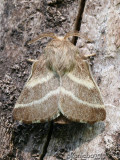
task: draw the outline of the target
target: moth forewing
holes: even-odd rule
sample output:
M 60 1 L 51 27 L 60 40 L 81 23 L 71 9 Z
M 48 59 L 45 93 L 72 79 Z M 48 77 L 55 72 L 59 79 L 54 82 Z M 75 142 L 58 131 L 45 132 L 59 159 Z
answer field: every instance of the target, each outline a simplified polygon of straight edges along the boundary
M 88 62 L 82 61 L 81 66 L 80 68 L 80 64 L 76 64 L 76 66 L 73 71 L 67 74 L 62 78 L 61 97 L 60 96 L 61 101 L 60 110 L 64 116 L 73 121 L 87 123 L 85 122 L 92 123 L 104 120 L 106 116 L 106 113 L 104 105 L 97 85 L 93 79 L 87 63 Z M 82 66 L 82 71 L 81 69 Z
M 92 123 L 97 122 L 105 119 L 106 115 L 105 107 L 104 106 L 99 89 L 92 76 L 88 63 L 84 60 L 86 57 L 82 55 L 78 55 L 78 48 L 68 41 L 68 36 L 78 35 L 78 33 L 68 33 L 67 36 L 61 38 L 54 36 L 54 33 L 49 35 L 54 38 L 46 47 L 43 54 L 39 60 L 34 61 L 31 74 L 17 102 L 13 111 L 13 115 L 14 119 L 22 121 L 26 123 L 38 123 L 53 120 L 58 123 L 64 123 L 71 121 L 80 122 L 87 123 L 85 122 Z M 30 43 L 37 41 L 41 37 L 47 36 L 49 34 L 43 34 Z
M 32 67 L 32 71 L 31 75 L 28 80 L 17 102 L 13 111 L 13 115 L 14 119 L 25 122 L 26 123 L 36 123 L 45 122 L 53 119 L 59 116 L 58 103 L 58 99 L 59 97 L 57 91 L 56 91 L 59 86 L 59 82 L 57 78 L 55 77 L 53 73 L 48 70 L 45 63 L 43 63 L 44 59 L 44 56 L 40 56 L 42 57 L 38 60 L 40 61 L 35 62 Z

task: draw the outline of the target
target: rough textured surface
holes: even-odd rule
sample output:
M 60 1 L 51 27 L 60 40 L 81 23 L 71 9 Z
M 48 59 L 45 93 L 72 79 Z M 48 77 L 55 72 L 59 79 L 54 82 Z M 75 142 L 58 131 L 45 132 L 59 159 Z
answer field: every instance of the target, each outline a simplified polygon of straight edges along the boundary
M 113 29 L 115 33 L 116 32 L 118 31 L 119 33 L 118 27 L 120 22 L 120 18 L 118 10 L 116 8 L 115 2 L 111 1 L 104 1 L 104 0 L 99 2 L 94 0 L 94 2 L 92 1 L 87 2 L 86 5 L 82 21 L 81 30 L 81 32 L 88 36 L 92 41 L 92 43 L 89 43 L 83 44 L 81 42 L 79 39 L 77 44 L 79 47 L 84 46 L 79 50 L 85 54 L 97 53 L 95 54 L 97 54 L 93 61 L 92 62 L 94 63 L 93 70 L 96 80 L 98 83 L 102 93 L 103 97 L 103 98 L 107 104 L 109 103 L 118 106 L 120 105 L 119 96 L 120 98 L 120 92 L 119 87 L 120 83 L 119 78 L 120 67 L 119 63 L 120 59 L 120 49 L 119 51 L 120 44 L 117 46 L 119 39 L 119 37 L 117 40 L 117 33 L 115 35 L 113 32 Z M 117 14 L 113 16 L 115 17 L 113 18 L 112 18 L 113 14 L 112 11 Z M 112 26 L 111 23 L 111 19 L 113 22 L 116 18 L 116 23 L 112 22 Z
M 48 160 L 59 159 L 79 159 L 83 158 L 92 160 L 96 158 L 111 159 L 120 159 L 120 99 L 119 101 L 120 93 L 120 29 L 120 0 L 100 0 L 102 1 L 94 0 L 86 1 L 81 26 L 81 32 L 89 37 L 90 41 L 78 39 L 77 44 L 81 52 L 86 54 L 95 53 L 97 54 L 95 58 L 91 58 L 91 61 L 93 74 L 100 88 L 104 102 L 106 105 L 107 117 L 105 122 L 100 122 L 93 125 L 85 124 L 78 124 L 74 123 L 66 125 L 58 125 L 42 124 L 26 125 L 15 122 L 13 124 L 12 115 L 12 110 L 17 99 L 29 74 L 31 64 L 26 61 L 27 58 L 37 58 L 42 52 L 43 47 L 47 44 L 48 39 L 45 39 L 30 46 L 27 45 L 27 41 L 35 37 L 43 32 L 53 32 L 63 34 L 73 29 L 77 15 L 79 0 L 33 0 L 29 1 L 9 0 L 4 1 L 2 0 L 0 4 L 0 84 L 0 159 L 22 159 L 26 160 L 43 159 L 39 156 L 46 154 L 44 158 Z

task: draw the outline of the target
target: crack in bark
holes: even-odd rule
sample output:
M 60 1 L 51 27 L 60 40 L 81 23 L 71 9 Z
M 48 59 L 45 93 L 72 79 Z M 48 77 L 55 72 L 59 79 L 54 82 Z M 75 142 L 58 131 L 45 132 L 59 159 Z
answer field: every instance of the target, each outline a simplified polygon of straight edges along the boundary
M 78 12 L 76 19 L 75 26 L 74 27 L 74 31 L 80 31 L 82 19 L 83 14 L 85 6 L 86 0 L 80 0 Z M 78 37 L 73 37 L 71 42 L 75 45 L 76 45 Z
M 42 160 L 43 160 L 47 152 L 47 149 L 49 145 L 49 141 L 50 142 L 53 130 L 53 122 L 54 121 L 50 122 L 49 130 L 48 133 L 45 144 L 43 148 L 43 151 L 39 159 Z
M 76 19 L 74 30 L 75 31 L 80 31 L 80 30 L 82 19 L 83 14 L 85 6 L 86 0 L 80 0 L 78 12 Z M 49 141 L 50 142 L 53 130 L 53 122 L 50 122 L 50 126 L 47 138 L 43 149 L 43 152 L 40 157 L 40 160 L 43 160 L 47 152 L 47 149 L 49 145 Z M 73 37 L 71 42 L 75 45 L 76 45 L 78 37 Z

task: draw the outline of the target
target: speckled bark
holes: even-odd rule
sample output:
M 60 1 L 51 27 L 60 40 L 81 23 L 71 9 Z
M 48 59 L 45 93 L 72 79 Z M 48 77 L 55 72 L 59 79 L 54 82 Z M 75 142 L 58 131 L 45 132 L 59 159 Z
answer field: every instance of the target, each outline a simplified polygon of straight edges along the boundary
M 0 5 L 0 88 L 0 148 L 0 158 L 5 160 L 10 159 L 19 159 L 30 160 L 39 159 L 43 152 L 46 152 L 44 159 L 48 160 L 65 159 L 83 159 L 81 158 L 92 160 L 96 158 L 111 159 L 120 158 L 120 79 L 120 4 L 120 0 L 92 0 L 86 1 L 82 19 L 82 23 L 76 23 L 75 21 L 77 16 L 80 0 L 30 0 L 32 1 L 17 0 L 5 1 L 1 0 Z M 80 29 L 82 33 L 88 36 L 91 40 L 89 43 L 84 40 L 78 39 L 77 44 L 81 52 L 86 54 L 95 53 L 97 54 L 95 58 L 91 60 L 93 74 L 100 88 L 104 102 L 106 106 L 107 117 L 105 122 L 100 122 L 93 125 L 85 124 L 78 124 L 74 123 L 67 125 L 62 125 L 54 124 L 51 128 L 49 123 L 43 124 L 36 124 L 30 125 L 20 124 L 12 121 L 12 110 L 17 99 L 30 72 L 31 64 L 25 60 L 29 58 L 37 58 L 42 52 L 42 50 L 48 41 L 48 39 L 44 39 L 30 46 L 27 45 L 27 42 L 43 32 L 54 32 L 59 34 L 63 34 L 74 29 L 74 25 L 76 29 Z M 76 28 L 75 24 L 79 25 Z

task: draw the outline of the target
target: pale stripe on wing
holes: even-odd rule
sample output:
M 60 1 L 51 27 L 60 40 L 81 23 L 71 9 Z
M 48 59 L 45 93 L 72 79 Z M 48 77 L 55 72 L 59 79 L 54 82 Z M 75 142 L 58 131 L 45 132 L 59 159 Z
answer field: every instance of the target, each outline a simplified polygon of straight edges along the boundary
M 77 97 L 71 92 L 66 90 L 62 87 L 61 88 L 61 92 L 65 95 L 69 96 L 70 97 L 75 101 L 76 101 L 80 104 L 86 105 L 94 108 L 94 107 L 97 108 L 103 108 L 104 106 L 105 105 L 97 104 L 90 103 L 86 101 L 84 101 L 82 100 Z
M 32 102 L 25 104 L 17 104 L 16 103 L 15 108 L 21 107 L 25 107 L 35 105 L 40 104 L 47 100 L 49 98 L 54 95 L 56 95 L 60 93 L 60 87 L 59 87 L 55 90 L 51 91 L 42 98 L 38 100 L 36 100 Z
M 31 79 L 31 80 L 27 82 L 26 87 L 30 88 L 36 86 L 36 85 L 44 83 L 50 80 L 54 75 L 53 73 L 49 73 L 47 76 L 40 79 L 41 78 Z
M 70 73 L 67 74 L 67 75 L 70 79 L 76 83 L 77 83 L 88 88 L 89 89 L 91 89 L 95 87 L 93 82 L 89 80 L 81 79 L 77 78 L 77 77 Z
M 25 104 L 17 104 L 16 103 L 15 108 L 22 107 L 27 107 L 28 105 L 28 107 L 43 103 L 45 101 L 49 98 L 54 95 L 57 95 L 61 93 L 64 95 L 66 95 L 72 98 L 72 99 L 80 104 L 86 105 L 93 108 L 104 108 L 104 105 L 98 104 L 93 104 L 86 101 L 84 101 L 75 96 L 72 92 L 66 90 L 62 87 L 59 87 L 55 90 L 51 91 L 42 98 L 38 100 L 36 100 L 32 102 Z

